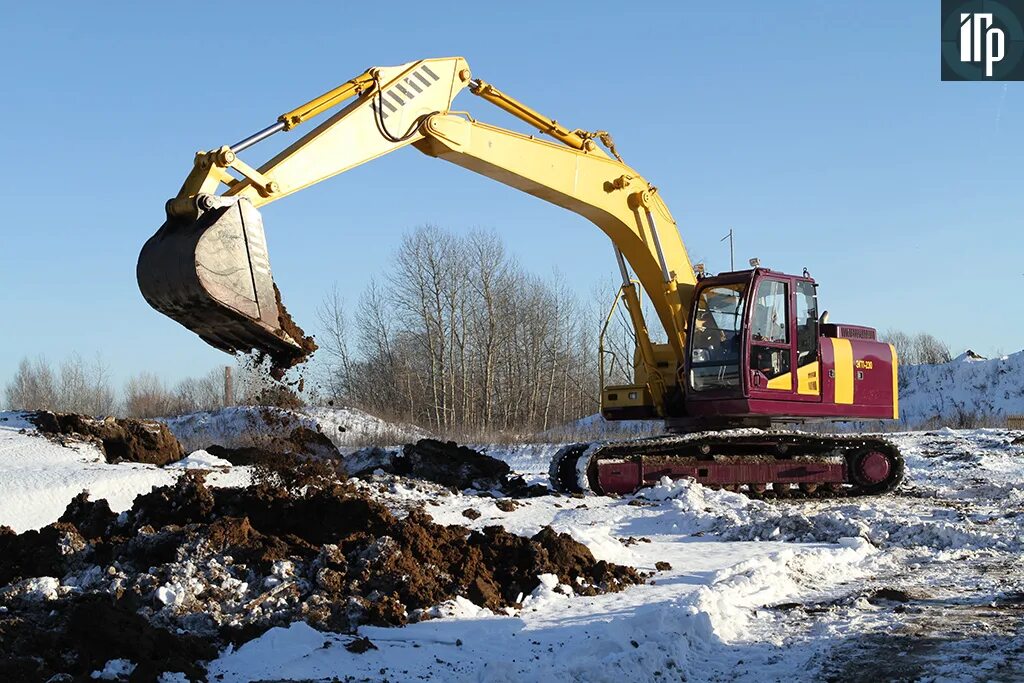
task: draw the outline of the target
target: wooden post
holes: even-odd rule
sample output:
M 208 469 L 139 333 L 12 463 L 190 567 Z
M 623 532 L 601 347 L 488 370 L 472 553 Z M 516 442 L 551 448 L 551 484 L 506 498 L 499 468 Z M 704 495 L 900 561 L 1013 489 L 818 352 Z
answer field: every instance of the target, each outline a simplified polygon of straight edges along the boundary
M 230 366 L 225 366 L 224 389 L 224 405 L 225 407 L 233 405 L 234 401 L 232 370 Z

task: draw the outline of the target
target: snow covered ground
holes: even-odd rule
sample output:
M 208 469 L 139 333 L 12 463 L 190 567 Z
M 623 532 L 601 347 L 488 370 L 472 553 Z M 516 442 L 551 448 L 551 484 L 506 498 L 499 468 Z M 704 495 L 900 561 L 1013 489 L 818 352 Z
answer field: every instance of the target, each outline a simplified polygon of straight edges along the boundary
M 1012 443 L 1022 435 L 1004 430 L 941 431 L 890 435 L 908 458 L 907 480 L 897 495 L 882 498 L 762 501 L 685 482 L 667 482 L 634 496 L 573 498 L 553 495 L 510 502 L 388 476 L 366 483 L 396 512 L 422 505 L 439 523 L 480 528 L 498 524 L 517 534 L 532 534 L 546 524 L 571 534 L 599 558 L 654 572 L 649 583 L 612 594 L 585 598 L 547 578 L 517 613 L 496 615 L 461 599 L 438 607 L 441 618 L 398 628 L 361 627 L 359 633 L 377 647 L 357 655 L 344 647 L 353 636 L 319 632 L 302 623 L 276 628 L 234 650 L 229 649 L 209 665 L 210 680 L 475 680 L 498 681 L 559 679 L 587 681 L 656 680 L 1019 680 L 1024 677 L 1024 443 Z M 170 482 L 187 467 L 213 469 L 224 485 L 245 483 L 249 473 L 201 451 L 165 468 L 134 464 L 108 465 L 96 448 L 55 443 L 38 435 L 16 414 L 0 414 L 0 522 L 21 531 L 57 520 L 70 498 L 86 487 L 94 497 L 107 497 L 115 511 L 128 508 L 134 495 Z M 246 440 L 244 410 L 221 416 L 184 418 L 171 428 L 195 448 L 229 437 Z M 556 445 L 540 444 L 486 449 L 532 479 L 541 479 Z M 325 414 L 293 418 L 337 426 L 351 417 Z

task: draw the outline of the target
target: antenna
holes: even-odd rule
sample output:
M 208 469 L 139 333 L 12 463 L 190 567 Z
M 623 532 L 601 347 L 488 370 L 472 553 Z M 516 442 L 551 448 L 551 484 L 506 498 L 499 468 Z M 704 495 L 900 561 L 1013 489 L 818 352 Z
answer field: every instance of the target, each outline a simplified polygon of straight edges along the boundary
M 729 240 L 730 259 L 730 271 L 735 271 L 734 260 L 734 249 L 733 230 L 734 229 L 730 228 L 728 234 L 719 241 Z

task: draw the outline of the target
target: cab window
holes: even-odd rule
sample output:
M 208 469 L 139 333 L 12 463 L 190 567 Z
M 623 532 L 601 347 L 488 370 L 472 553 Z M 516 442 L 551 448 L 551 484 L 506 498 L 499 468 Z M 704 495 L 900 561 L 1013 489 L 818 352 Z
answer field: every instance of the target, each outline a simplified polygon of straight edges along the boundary
M 815 284 L 806 281 L 796 283 L 796 311 L 797 351 L 798 367 L 802 367 L 817 360 L 818 353 L 818 317 Z
M 690 332 L 690 345 L 691 353 L 690 386 L 696 392 L 718 389 L 736 388 L 740 386 L 741 329 L 744 309 L 745 282 L 705 287 L 698 293 L 693 328 Z
M 785 344 L 788 343 L 787 316 L 788 294 L 788 288 L 785 282 L 774 280 L 762 280 L 758 286 L 752 322 L 751 332 L 753 341 Z

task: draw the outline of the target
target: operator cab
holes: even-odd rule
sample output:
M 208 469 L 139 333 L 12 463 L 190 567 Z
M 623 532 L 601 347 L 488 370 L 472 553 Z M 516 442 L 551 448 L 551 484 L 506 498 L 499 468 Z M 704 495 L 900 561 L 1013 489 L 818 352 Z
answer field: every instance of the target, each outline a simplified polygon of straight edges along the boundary
M 836 417 L 892 418 L 897 415 L 896 358 L 891 345 L 877 341 L 874 329 L 858 326 L 827 324 L 819 316 L 815 281 L 807 275 L 795 276 L 760 267 L 701 279 L 695 291 L 687 343 L 685 367 L 685 414 L 690 418 L 744 418 L 751 426 L 770 421 Z
M 687 390 L 696 398 L 719 398 L 744 395 L 748 391 L 783 391 L 800 395 L 793 370 L 807 367 L 818 361 L 818 319 L 815 282 L 810 278 L 793 276 L 760 268 L 703 279 L 696 290 L 688 344 Z

